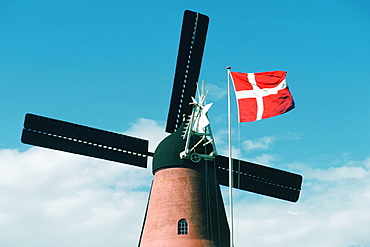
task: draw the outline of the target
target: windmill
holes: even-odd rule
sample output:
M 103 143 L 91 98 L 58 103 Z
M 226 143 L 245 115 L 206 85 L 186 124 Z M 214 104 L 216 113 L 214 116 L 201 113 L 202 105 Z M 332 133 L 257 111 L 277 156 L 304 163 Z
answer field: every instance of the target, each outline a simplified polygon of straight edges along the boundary
M 173 87 L 166 128 L 166 132 L 170 133 L 157 147 L 154 153 L 148 151 L 148 141 L 146 140 L 32 114 L 26 114 L 21 140 L 24 143 L 141 167 L 147 168 L 148 157 L 153 156 L 153 180 L 138 246 L 228 246 L 230 239 L 229 228 L 219 185 L 229 186 L 229 158 L 217 154 L 207 116 L 210 105 L 205 103 L 206 92 L 202 86 L 198 93 L 198 101 L 195 97 L 208 26 L 209 18 L 202 14 L 186 10 L 184 14 Z M 232 159 L 232 167 L 233 187 L 239 189 L 293 202 L 298 200 L 302 179 L 300 175 L 236 159 Z

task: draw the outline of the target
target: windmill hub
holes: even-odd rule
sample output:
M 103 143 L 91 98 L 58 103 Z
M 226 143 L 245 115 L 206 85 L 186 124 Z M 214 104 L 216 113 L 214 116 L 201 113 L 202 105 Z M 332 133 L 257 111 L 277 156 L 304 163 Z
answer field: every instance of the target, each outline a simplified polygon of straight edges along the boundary
M 201 159 L 201 158 L 198 153 L 192 153 L 190 157 L 190 160 L 194 163 L 199 163 Z

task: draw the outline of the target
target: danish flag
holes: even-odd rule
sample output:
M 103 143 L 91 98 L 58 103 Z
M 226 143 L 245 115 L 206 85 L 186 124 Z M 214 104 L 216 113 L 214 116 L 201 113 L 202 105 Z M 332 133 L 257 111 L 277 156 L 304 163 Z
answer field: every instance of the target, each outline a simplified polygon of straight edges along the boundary
M 295 104 L 286 82 L 286 71 L 272 71 L 270 72 L 250 73 L 230 72 L 231 77 L 234 85 L 237 100 L 239 117 L 239 122 L 250 122 L 267 118 L 279 115 L 294 109 Z

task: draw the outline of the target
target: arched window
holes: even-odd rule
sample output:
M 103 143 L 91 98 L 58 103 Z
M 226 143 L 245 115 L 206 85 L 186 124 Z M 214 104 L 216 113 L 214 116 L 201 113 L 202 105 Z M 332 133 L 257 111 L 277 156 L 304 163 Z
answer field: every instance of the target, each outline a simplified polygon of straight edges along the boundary
M 188 223 L 186 219 L 182 219 L 178 221 L 178 235 L 184 235 L 188 234 Z

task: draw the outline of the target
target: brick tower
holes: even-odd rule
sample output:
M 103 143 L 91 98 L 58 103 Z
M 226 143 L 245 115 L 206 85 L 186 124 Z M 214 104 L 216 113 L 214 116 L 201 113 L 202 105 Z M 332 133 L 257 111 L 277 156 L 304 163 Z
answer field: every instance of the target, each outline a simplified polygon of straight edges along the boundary
M 229 240 L 229 229 L 227 220 L 213 161 L 202 161 L 195 163 L 188 159 L 180 159 L 179 154 L 184 149 L 185 141 L 182 137 L 184 127 L 182 126 L 175 132 L 163 140 L 158 146 L 153 157 L 153 170 L 154 178 L 145 217 L 141 236 L 139 246 L 144 247 L 171 247 L 178 246 L 187 247 L 208 246 L 219 247 L 228 246 Z M 196 150 L 197 153 L 201 153 L 210 152 L 202 147 Z M 193 144 L 199 140 L 192 139 Z

